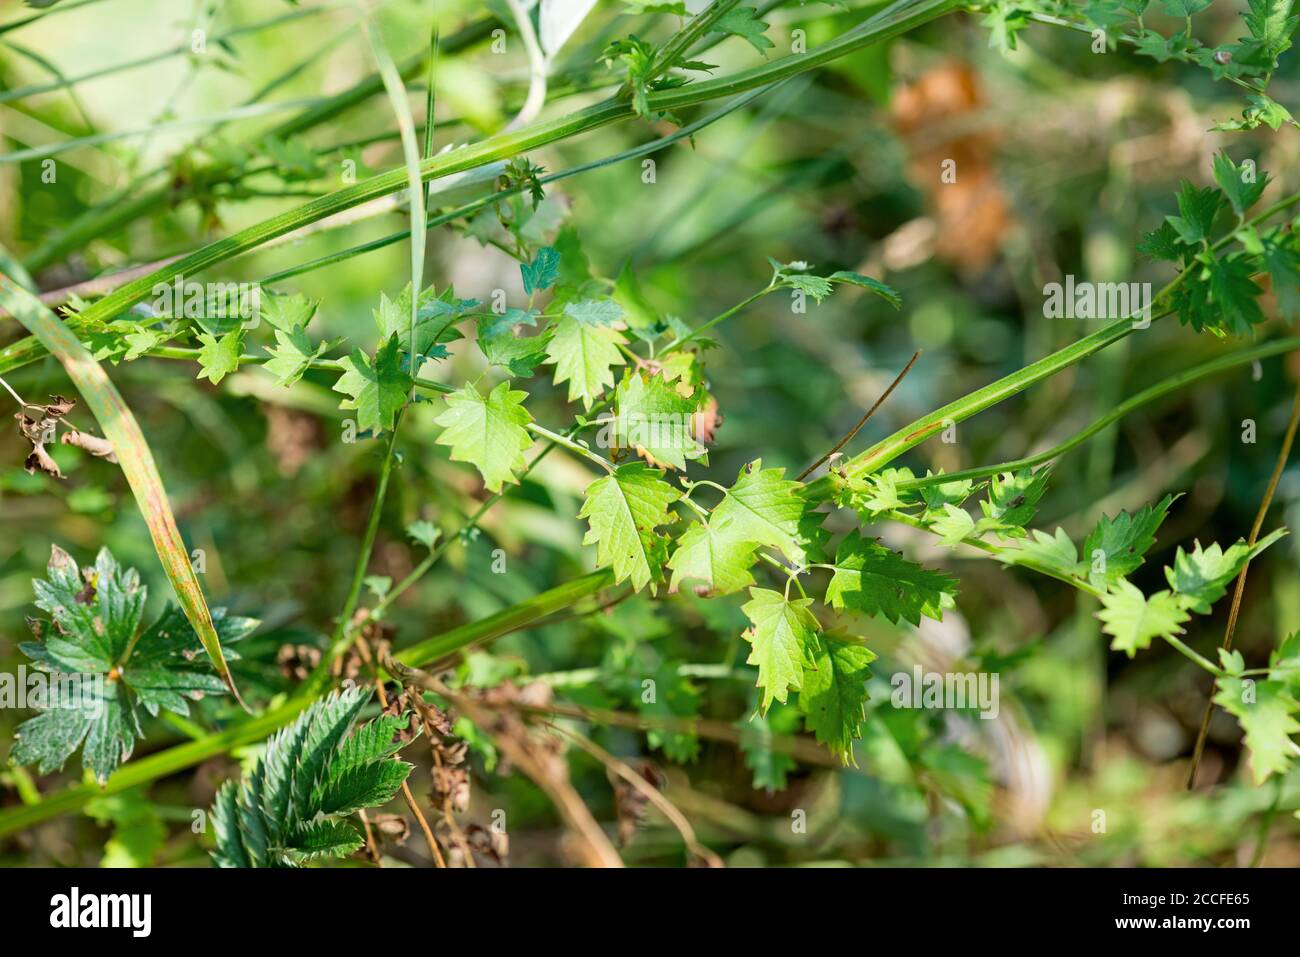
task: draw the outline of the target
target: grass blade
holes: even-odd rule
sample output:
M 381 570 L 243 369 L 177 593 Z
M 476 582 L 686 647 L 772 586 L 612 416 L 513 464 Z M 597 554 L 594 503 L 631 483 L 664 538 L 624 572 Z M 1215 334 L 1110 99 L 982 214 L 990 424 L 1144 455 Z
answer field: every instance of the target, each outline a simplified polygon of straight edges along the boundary
M 0 304 L 32 333 L 63 366 L 114 449 L 153 540 L 156 551 L 184 611 L 218 673 L 236 699 L 244 705 L 225 660 L 206 601 L 182 539 L 149 446 L 133 414 L 101 366 L 74 335 L 49 309 L 5 274 L 0 274 Z

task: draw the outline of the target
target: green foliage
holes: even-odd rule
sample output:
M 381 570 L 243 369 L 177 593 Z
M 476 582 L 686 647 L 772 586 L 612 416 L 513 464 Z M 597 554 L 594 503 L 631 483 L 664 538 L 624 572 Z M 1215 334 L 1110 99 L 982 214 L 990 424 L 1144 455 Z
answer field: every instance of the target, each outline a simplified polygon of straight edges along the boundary
M 353 728 L 371 693 L 354 688 L 329 695 L 311 705 L 299 718 L 271 738 L 253 768 L 239 782 L 229 781 L 221 787 L 210 813 L 217 843 L 212 858 L 222 867 L 292 867 L 320 857 L 344 857 L 365 843 L 360 831 L 345 819 L 358 810 L 381 806 L 393 798 L 413 766 L 392 757 L 402 745 L 396 733 L 406 726 L 406 717 L 384 716 Z
M 507 380 L 497 385 L 486 398 L 469 385 L 446 397 L 448 408 L 436 421 L 444 430 L 437 440 L 438 444 L 450 446 L 452 460 L 472 462 L 481 474 L 486 488 L 493 493 L 500 492 L 504 482 L 517 483 L 516 473 L 527 467 L 523 453 L 533 444 L 525 426 L 533 420 L 523 404 L 528 394 L 522 391 L 512 391 Z
M 17 764 L 34 764 L 42 774 L 59 769 L 84 741 L 83 765 L 101 784 L 131 755 L 136 741 L 144 736 L 141 709 L 156 718 L 162 709 L 187 717 L 190 701 L 225 693 L 225 684 L 206 664 L 201 643 L 181 610 L 170 603 L 152 624 L 144 626 L 144 610 L 147 592 L 135 570 L 122 568 L 106 548 L 100 551 L 93 566 L 81 568 L 67 552 L 53 546 L 45 580 L 35 580 L 36 606 L 51 617 L 29 620 L 37 641 L 19 644 L 20 650 L 51 680 L 39 714 L 17 728 L 11 757 Z M 256 620 L 225 615 L 224 609 L 213 609 L 213 620 L 227 660 L 237 657 L 225 647 L 246 637 L 259 626 Z
M 612 568 L 617 583 L 629 579 L 637 592 L 659 578 L 667 557 L 667 538 L 656 531 L 671 520 L 668 508 L 681 494 L 663 479 L 663 473 L 639 463 L 628 463 L 588 485 L 585 501 L 578 517 L 587 520 L 589 528 L 583 544 L 597 544 L 596 560 L 599 566 Z

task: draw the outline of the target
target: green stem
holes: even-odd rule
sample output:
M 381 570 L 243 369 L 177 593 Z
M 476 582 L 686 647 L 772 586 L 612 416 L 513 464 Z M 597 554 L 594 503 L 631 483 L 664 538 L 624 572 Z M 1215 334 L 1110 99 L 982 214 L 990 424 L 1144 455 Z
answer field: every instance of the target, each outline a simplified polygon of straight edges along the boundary
M 594 453 L 588 448 L 567 437 L 551 431 L 534 422 L 529 422 L 525 427 L 531 432 L 569 450 L 601 467 L 609 474 L 613 474 L 614 468 L 607 460 Z

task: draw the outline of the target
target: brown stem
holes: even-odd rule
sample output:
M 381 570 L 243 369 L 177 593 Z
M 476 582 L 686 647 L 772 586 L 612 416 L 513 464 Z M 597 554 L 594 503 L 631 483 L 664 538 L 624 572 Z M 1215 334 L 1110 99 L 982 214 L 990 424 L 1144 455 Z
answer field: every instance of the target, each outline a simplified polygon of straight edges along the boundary
M 1300 421 L 1300 384 L 1298 384 L 1291 414 L 1283 439 L 1282 445 L 1265 493 L 1257 512 L 1248 539 L 1248 545 L 1253 546 L 1256 542 L 1288 458 Z M 1208 736 L 1209 726 L 1213 711 L 1213 688 L 1212 684 L 1210 698 L 1206 705 L 1196 741 L 1191 765 L 1186 784 L 1188 791 L 1195 788 L 1197 774 Z M 1248 559 L 1237 578 L 1222 645 L 1224 651 L 1230 651 L 1242 601 L 1249 565 Z
M 890 395 L 912 368 L 921 355 L 922 350 L 918 349 L 904 368 L 853 428 L 834 446 L 799 475 L 796 480 L 802 481 L 820 466 L 845 447 L 864 426 Z

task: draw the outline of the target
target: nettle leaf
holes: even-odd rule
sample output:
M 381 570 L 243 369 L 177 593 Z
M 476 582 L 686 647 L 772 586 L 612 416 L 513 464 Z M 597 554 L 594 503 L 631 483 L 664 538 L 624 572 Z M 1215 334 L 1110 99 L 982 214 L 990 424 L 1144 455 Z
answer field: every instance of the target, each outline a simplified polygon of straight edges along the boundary
M 1205 549 L 1197 540 L 1191 553 L 1186 553 L 1180 546 L 1176 552 L 1173 566 L 1165 568 L 1166 578 L 1171 588 L 1178 596 L 1184 607 L 1199 614 L 1208 614 L 1211 606 L 1225 594 L 1228 583 L 1238 575 L 1247 562 L 1287 534 L 1286 528 L 1278 528 L 1251 547 L 1242 539 L 1225 550 L 1215 542 Z
M 686 397 L 661 375 L 646 375 L 638 371 L 631 371 L 624 376 L 615 393 L 615 426 L 618 442 L 630 446 L 650 464 L 684 471 L 688 460 L 700 459 L 707 450 L 693 437 L 694 415 L 699 404 L 695 396 Z
M 757 561 L 756 551 L 761 543 L 745 539 L 741 531 L 733 524 L 714 522 L 707 524 L 693 523 L 680 538 L 667 566 L 673 571 L 670 583 L 670 591 L 678 591 L 684 582 L 695 581 L 700 583 L 699 591 L 705 594 L 727 595 L 755 584 L 750 570 Z
M 928 569 L 907 560 L 878 541 L 864 538 L 854 529 L 840 541 L 834 564 L 834 574 L 826 590 L 826 601 L 837 610 L 849 609 L 873 616 L 882 616 L 896 624 L 904 620 L 918 626 L 922 615 L 941 621 L 944 607 L 952 607 L 956 593 L 956 580 L 942 572 Z
M 667 506 L 680 498 L 680 492 L 663 479 L 663 472 L 651 469 L 641 463 L 628 463 L 617 468 L 614 473 L 593 481 L 587 488 L 586 499 L 578 517 L 588 521 L 589 529 L 583 544 L 597 544 L 597 566 L 613 568 L 616 583 L 630 578 L 635 590 L 639 591 L 659 576 L 666 558 L 667 539 L 655 531 L 673 520 Z
M 532 440 L 525 427 L 533 420 L 523 404 L 528 394 L 522 391 L 512 391 L 507 380 L 497 385 L 487 397 L 483 397 L 470 384 L 447 396 L 447 409 L 435 422 L 445 429 L 435 442 L 440 445 L 451 446 L 451 460 L 471 462 L 480 471 L 488 491 L 498 493 L 505 482 L 517 483 L 515 473 L 527 467 L 524 453 L 532 446 Z
M 853 741 L 861 737 L 861 726 L 865 718 L 865 705 L 868 699 L 867 682 L 870 677 L 870 664 L 877 656 L 863 644 L 850 640 L 842 640 L 826 635 L 817 635 L 811 657 L 811 667 L 805 671 L 798 701 L 799 710 L 805 714 L 808 729 L 846 765 L 856 765 L 853 755 Z
M 184 716 L 189 714 L 188 701 L 226 692 L 226 685 L 211 668 L 202 644 L 182 610 L 170 605 L 150 627 L 141 627 L 147 591 L 135 570 L 121 568 L 107 549 L 101 549 L 94 565 L 80 569 L 70 555 L 54 545 L 45 580 L 33 581 L 37 607 L 51 615 L 51 622 L 34 621 L 33 629 L 42 640 L 18 645 L 38 670 L 50 674 L 50 698 L 40 703 L 41 713 L 17 727 L 11 757 L 18 764 L 36 764 L 41 774 L 57 771 L 84 741 L 82 764 L 101 784 L 129 757 L 142 734 L 140 707 L 155 717 L 162 708 Z M 256 620 L 227 616 L 223 608 L 212 609 L 213 626 L 228 661 L 238 658 L 224 647 L 243 638 L 259 626 Z
M 762 689 L 761 711 L 766 711 L 773 701 L 786 702 L 789 690 L 800 690 L 804 686 L 805 666 L 811 666 L 819 637 L 819 625 L 811 610 L 812 598 L 791 600 L 780 592 L 751 586 L 750 599 L 741 609 L 752 624 L 742 635 L 752 646 L 746 663 L 757 666 L 759 673 L 756 686 Z
M 589 325 L 567 316 L 559 319 L 554 328 L 554 334 L 546 348 L 547 361 L 555 365 L 555 384 L 569 383 L 568 401 L 581 400 L 588 411 L 606 388 L 614 384 L 613 366 L 625 364 L 625 360 L 618 347 L 628 341 L 617 331 L 609 327 Z
M 798 482 L 784 479 L 784 468 L 763 469 L 761 458 L 742 468 L 736 482 L 712 512 L 711 524 L 721 530 L 731 525 L 730 534 L 737 538 L 777 548 L 790 560 L 801 566 L 807 563 L 809 541 L 805 516 L 808 506 L 801 493 L 803 486 Z
M 1254 681 L 1237 677 L 1220 678 L 1214 702 L 1237 718 L 1243 730 L 1245 744 L 1250 754 L 1250 765 L 1254 784 L 1261 784 L 1274 774 L 1286 774 L 1297 751 L 1297 746 L 1290 736 L 1300 732 L 1300 722 L 1296 718 L 1300 705 L 1283 682 L 1269 679 Z
M 350 397 L 340 404 L 341 409 L 356 409 L 358 429 L 376 434 L 392 429 L 395 417 L 404 405 L 413 383 L 411 376 L 404 368 L 404 358 L 398 336 L 394 333 L 379 346 L 373 361 L 358 347 L 352 355 L 341 360 L 344 371 L 332 389 Z
M 197 335 L 201 346 L 197 360 L 200 366 L 200 370 L 196 378 L 208 378 L 213 384 L 217 384 L 227 375 L 237 371 L 242 353 L 244 334 L 243 330 L 235 330 L 219 337 L 205 332 Z
M 1236 214 L 1241 217 L 1260 198 L 1270 178 L 1267 173 L 1256 176 L 1254 164 L 1235 165 L 1225 150 L 1214 155 L 1213 162 L 1213 171 L 1215 179 Z
M 1154 543 L 1155 533 L 1167 516 L 1168 508 L 1176 498 L 1167 494 L 1157 505 L 1144 506 L 1134 516 L 1122 511 L 1116 517 L 1103 516 L 1084 542 L 1082 559 L 1087 565 L 1089 578 L 1094 584 L 1105 585 L 1126 577 L 1143 564 L 1143 555 Z
M 210 813 L 217 838 L 213 861 L 222 867 L 293 867 L 320 856 L 344 857 L 364 844 L 360 831 L 343 818 L 358 810 L 385 805 L 398 791 L 413 766 L 392 757 L 402 745 L 395 735 L 408 725 L 405 717 L 384 716 L 352 730 L 371 693 L 354 687 L 318 700 L 292 724 L 272 737 L 252 770 L 239 782 L 227 781 L 219 791 Z
M 1165 589 L 1147 597 L 1135 586 L 1125 580 L 1121 580 L 1102 597 L 1103 609 L 1096 614 L 1103 623 L 1103 631 L 1112 636 L 1111 650 L 1126 652 L 1131 659 L 1137 651 L 1149 647 L 1153 638 L 1177 636 L 1183 632 L 1181 624 L 1191 617 L 1176 596 Z

